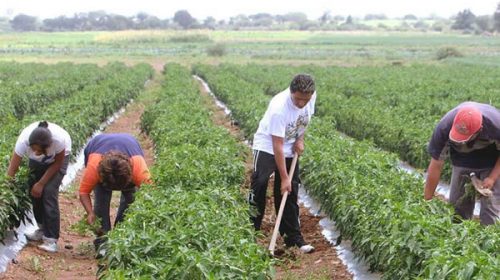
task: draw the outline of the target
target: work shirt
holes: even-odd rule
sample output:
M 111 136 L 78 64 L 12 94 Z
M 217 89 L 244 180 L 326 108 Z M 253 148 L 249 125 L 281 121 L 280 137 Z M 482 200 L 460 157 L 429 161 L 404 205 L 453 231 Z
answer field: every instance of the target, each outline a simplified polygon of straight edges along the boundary
M 132 183 L 139 188 L 142 183 L 150 183 L 150 173 L 144 158 L 144 154 L 140 146 L 140 145 L 134 137 L 128 134 L 101 134 L 91 139 L 84 150 L 84 158 L 85 170 L 80 185 L 80 194 L 90 194 L 94 187 L 102 181 L 98 172 L 98 167 L 104 154 L 110 151 L 116 151 L 128 155 L 132 169 Z
M 46 154 L 44 154 L 37 156 L 31 148 L 29 144 L 29 138 L 34 129 L 38 127 L 39 122 L 35 122 L 26 127 L 21 133 L 18 138 L 15 147 L 14 151 L 18 156 L 22 157 L 26 156 L 30 159 L 38 162 L 42 164 L 52 164 L 55 160 L 55 155 L 56 155 L 64 150 L 65 152 L 65 157 L 71 153 L 71 146 L 72 144 L 70 136 L 64 129 L 54 123 L 48 122 L 48 126 L 47 129 L 51 132 L 52 138 L 52 142 L 50 146 L 46 149 Z
M 298 137 L 303 135 L 314 113 L 314 109 L 316 98 L 316 92 L 314 92 L 309 102 L 302 108 L 296 107 L 293 103 L 290 89 L 288 88 L 272 98 L 255 134 L 253 141 L 253 149 L 266 152 L 274 155 L 272 140 L 272 136 L 282 137 L 284 140 L 283 150 L 285 157 L 293 157 L 293 146 Z
M 459 105 L 450 111 L 440 120 L 435 129 L 428 147 L 428 151 L 432 157 L 437 160 L 444 160 L 449 153 L 451 161 L 454 166 L 470 168 L 492 168 L 500 155 L 500 111 L 491 105 L 473 102 L 464 102 Z M 483 115 L 482 128 L 477 138 L 469 143 L 459 144 L 450 141 L 449 134 L 453 124 L 454 119 L 460 107 L 474 105 Z

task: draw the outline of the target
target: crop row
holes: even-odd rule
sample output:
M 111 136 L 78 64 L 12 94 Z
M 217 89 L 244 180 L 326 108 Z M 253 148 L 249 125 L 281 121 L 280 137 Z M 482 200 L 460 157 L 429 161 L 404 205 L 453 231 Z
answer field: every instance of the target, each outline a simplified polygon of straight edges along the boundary
M 165 81 L 155 105 L 148 107 L 142 118 L 142 125 L 155 143 L 156 161 L 152 172 L 155 184 L 151 186 L 143 186 L 136 196 L 135 201 L 127 211 L 125 221 L 116 227 L 109 235 L 106 254 L 102 263 L 107 268 L 100 272 L 102 278 L 109 279 L 266 279 L 272 275 L 271 263 L 264 248 L 256 244 L 255 235 L 248 218 L 248 207 L 240 190 L 244 177 L 243 156 L 242 152 L 245 148 L 229 135 L 228 131 L 213 124 L 208 109 L 202 107 L 204 102 L 188 69 L 172 64 L 165 66 Z
M 43 110 L 50 104 L 57 100 L 66 98 L 75 93 L 82 90 L 86 86 L 95 84 L 113 74 L 116 70 L 114 64 L 110 64 L 100 69 L 97 65 L 89 64 L 84 64 L 76 65 L 69 63 L 61 63 L 54 65 L 36 64 L 32 63 L 24 65 L 25 64 L 11 63 L 0 63 L 0 124 L 2 124 L 21 119 L 26 115 L 33 114 Z M 11 71 L 17 74 L 16 76 L 11 76 Z

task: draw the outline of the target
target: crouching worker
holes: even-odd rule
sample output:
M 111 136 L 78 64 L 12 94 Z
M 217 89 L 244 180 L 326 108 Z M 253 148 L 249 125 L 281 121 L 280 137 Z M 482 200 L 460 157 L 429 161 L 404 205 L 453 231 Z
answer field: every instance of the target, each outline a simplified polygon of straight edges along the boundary
M 44 121 L 30 124 L 24 129 L 19 136 L 14 149 L 7 172 L 7 176 L 14 177 L 18 170 L 24 156 L 28 156 L 29 178 L 28 183 L 32 200 L 34 216 L 39 228 L 33 233 L 26 234 L 26 238 L 31 241 L 43 241 L 43 243 L 37 247 L 48 252 L 58 252 L 57 242 L 60 232 L 60 213 L 58 200 L 59 188 L 68 166 L 69 156 L 71 152 L 71 139 L 68 133 L 58 125 Z
M 137 140 L 132 136 L 128 134 L 100 134 L 89 141 L 84 151 L 84 158 L 85 170 L 80 185 L 80 200 L 87 214 L 87 223 L 94 224 L 95 220 L 99 219 L 101 223 L 101 228 L 97 233 L 97 237 L 94 242 L 96 251 L 105 240 L 103 236 L 111 230 L 110 213 L 110 204 L 113 190 L 121 191 L 121 198 L 116 218 L 114 224 L 115 225 L 124 219 L 124 212 L 133 201 L 136 188 L 139 188 L 142 183 L 150 183 L 150 173 L 144 158 L 144 154 Z M 93 210 L 90 194 L 94 190 L 94 205 Z
M 481 225 L 491 225 L 500 222 L 500 111 L 491 105 L 473 102 L 464 102 L 447 113 L 436 126 L 428 147 L 428 151 L 432 157 L 428 169 L 428 173 L 424 191 L 424 198 L 428 200 L 432 199 L 439 181 L 446 157 L 450 155 L 452 167 L 452 173 L 449 202 L 454 206 L 456 214 L 463 219 L 472 219 L 475 203 L 475 195 L 469 195 L 465 188 L 465 184 L 472 172 L 478 175 L 483 188 L 488 189 L 492 192 L 492 196 L 480 196 L 481 205 L 479 217 Z

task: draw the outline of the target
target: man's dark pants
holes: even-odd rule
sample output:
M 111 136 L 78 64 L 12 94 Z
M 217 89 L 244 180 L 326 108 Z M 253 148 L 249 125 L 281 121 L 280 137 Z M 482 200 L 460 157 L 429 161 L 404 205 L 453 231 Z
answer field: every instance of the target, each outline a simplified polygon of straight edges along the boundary
M 261 225 L 265 210 L 266 200 L 266 195 L 267 187 L 270 175 L 274 172 L 275 176 L 274 185 L 274 201 L 276 214 L 278 212 L 282 197 L 281 192 L 281 180 L 277 166 L 273 155 L 262 151 L 254 150 L 254 168 L 251 180 L 251 190 L 249 196 L 249 202 L 252 208 L 250 218 L 253 223 L 256 230 L 260 230 Z M 299 246 L 306 245 L 300 232 L 299 207 L 297 203 L 298 197 L 298 189 L 300 184 L 299 173 L 299 163 L 297 162 L 292 180 L 292 192 L 288 194 L 284 209 L 283 215 L 279 230 L 284 239 L 287 246 Z M 292 158 L 286 158 L 287 171 L 290 169 Z M 257 211 L 255 214 L 255 207 Z

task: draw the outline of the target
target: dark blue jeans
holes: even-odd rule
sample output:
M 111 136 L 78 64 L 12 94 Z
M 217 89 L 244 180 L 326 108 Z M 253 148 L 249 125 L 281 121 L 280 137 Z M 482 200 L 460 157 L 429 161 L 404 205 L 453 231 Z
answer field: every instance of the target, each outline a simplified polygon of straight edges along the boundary
M 33 205 L 33 212 L 37 223 L 42 226 L 43 235 L 48 238 L 58 239 L 60 232 L 60 212 L 58 200 L 59 191 L 59 187 L 66 172 L 69 161 L 69 156 L 65 156 L 63 164 L 61 168 L 49 181 L 45 186 L 42 193 L 42 197 L 38 198 L 31 197 Z M 30 171 L 29 186 L 30 191 L 35 183 L 38 182 L 50 166 L 33 160 L 29 160 L 29 167 Z
M 110 211 L 110 204 L 112 196 L 112 190 L 98 184 L 94 189 L 94 211 L 96 218 L 101 220 L 101 232 L 97 235 L 99 235 L 94 242 L 96 249 L 106 240 L 100 236 L 105 234 L 111 230 Z M 135 197 L 136 187 L 132 185 L 125 190 L 121 190 L 121 195 L 120 202 L 116 218 L 114 224 L 115 225 L 120 222 L 124 220 L 124 213 L 131 203 L 133 203 Z

